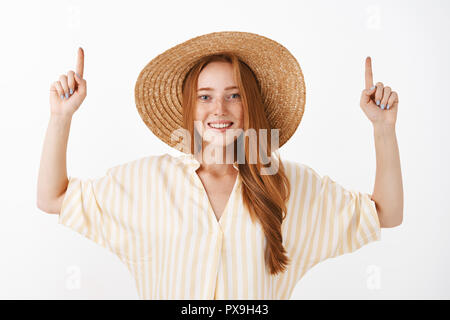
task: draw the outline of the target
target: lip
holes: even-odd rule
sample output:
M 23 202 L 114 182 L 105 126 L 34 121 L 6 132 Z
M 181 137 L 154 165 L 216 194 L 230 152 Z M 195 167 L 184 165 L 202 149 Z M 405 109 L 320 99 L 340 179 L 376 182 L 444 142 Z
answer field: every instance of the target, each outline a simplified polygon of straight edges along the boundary
M 231 121 L 214 121 L 212 122 L 208 122 L 207 124 L 208 128 L 216 132 L 224 132 L 232 127 L 234 123 Z M 222 128 L 214 128 L 210 126 L 211 123 L 216 124 L 226 124 L 230 123 L 232 124 L 228 127 Z

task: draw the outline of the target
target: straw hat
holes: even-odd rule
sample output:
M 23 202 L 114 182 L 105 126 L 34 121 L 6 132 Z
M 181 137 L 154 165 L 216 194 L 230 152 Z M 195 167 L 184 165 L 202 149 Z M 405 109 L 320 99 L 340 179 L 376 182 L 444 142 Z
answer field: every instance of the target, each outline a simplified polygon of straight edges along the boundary
M 291 53 L 283 46 L 275 41 L 263 36 L 253 33 L 233 31 L 211 33 L 195 37 L 173 47 L 158 55 L 147 64 L 140 73 L 135 84 L 135 100 L 138 112 L 149 129 L 161 140 L 170 146 L 174 148 L 178 141 L 171 141 L 171 134 L 176 130 L 183 127 L 182 106 L 182 83 L 188 72 L 199 59 L 207 55 L 225 52 L 233 52 L 252 69 L 260 84 L 265 111 L 270 125 L 272 129 L 279 128 L 279 148 L 295 133 L 304 112 L 305 100 L 305 86 L 302 72 L 299 63 Z

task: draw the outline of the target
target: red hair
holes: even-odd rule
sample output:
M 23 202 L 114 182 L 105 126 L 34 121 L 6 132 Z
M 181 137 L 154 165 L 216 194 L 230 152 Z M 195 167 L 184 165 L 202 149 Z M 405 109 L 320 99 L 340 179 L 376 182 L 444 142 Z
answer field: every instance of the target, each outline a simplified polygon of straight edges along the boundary
M 250 155 L 247 140 L 244 144 L 245 163 L 239 165 L 239 170 L 243 183 L 242 194 L 244 206 L 248 209 L 253 222 L 258 220 L 261 225 L 267 240 L 265 251 L 265 262 L 272 275 L 285 271 L 286 267 L 290 261 L 282 242 L 281 226 L 287 210 L 286 203 L 290 193 L 290 185 L 280 158 L 277 152 L 272 150 L 271 139 L 271 129 L 264 110 L 264 106 L 258 81 L 250 67 L 238 58 L 234 53 L 225 53 L 207 56 L 199 60 L 190 70 L 183 82 L 183 125 L 192 138 L 196 134 L 194 128 L 194 119 L 197 97 L 197 85 L 199 74 L 208 63 L 215 61 L 224 61 L 232 64 L 235 80 L 240 92 L 244 113 L 244 132 L 253 127 L 258 133 L 260 129 L 267 129 L 268 137 L 267 147 L 263 147 L 257 134 L 258 144 L 264 156 L 268 155 L 277 154 L 278 170 L 275 174 L 261 175 L 262 162 L 267 163 L 267 160 L 261 161 L 261 153 L 257 152 L 257 163 L 253 165 L 249 159 Z M 190 139 L 190 152 L 194 155 L 196 147 L 194 139 Z M 234 148 L 237 152 L 237 141 L 234 141 Z

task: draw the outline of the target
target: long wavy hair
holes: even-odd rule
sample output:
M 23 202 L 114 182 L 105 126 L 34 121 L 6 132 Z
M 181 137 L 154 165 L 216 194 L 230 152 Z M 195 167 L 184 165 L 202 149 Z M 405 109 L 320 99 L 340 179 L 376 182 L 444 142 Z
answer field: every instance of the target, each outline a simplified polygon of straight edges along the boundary
M 248 143 L 241 143 L 241 154 L 245 154 L 245 163 L 238 163 L 240 175 L 243 183 L 242 194 L 244 205 L 248 210 L 254 224 L 256 220 L 260 222 L 266 238 L 266 245 L 264 257 L 266 265 L 272 275 L 285 271 L 290 260 L 282 243 L 281 225 L 286 216 L 286 202 L 290 194 L 290 185 L 278 152 L 272 149 L 271 129 L 264 110 L 264 106 L 259 82 L 250 67 L 233 53 L 224 52 L 220 54 L 211 55 L 201 58 L 190 70 L 184 80 L 182 89 L 183 125 L 185 130 L 193 137 L 198 134 L 194 124 L 194 116 L 197 103 L 197 85 L 199 75 L 207 64 L 214 61 L 224 61 L 232 64 L 234 77 L 240 93 L 244 114 L 244 133 L 251 127 L 258 133 L 262 129 L 266 129 L 268 134 L 267 140 L 263 145 L 259 135 L 256 135 L 257 143 L 261 150 L 257 152 L 257 161 L 249 161 L 250 152 Z M 267 164 L 267 155 L 278 162 L 278 171 L 274 174 L 260 174 L 263 163 Z M 194 154 L 202 145 L 195 145 L 195 141 L 202 139 L 190 139 L 190 153 Z M 233 142 L 235 159 L 238 152 L 239 138 Z M 239 137 L 245 139 L 245 134 Z

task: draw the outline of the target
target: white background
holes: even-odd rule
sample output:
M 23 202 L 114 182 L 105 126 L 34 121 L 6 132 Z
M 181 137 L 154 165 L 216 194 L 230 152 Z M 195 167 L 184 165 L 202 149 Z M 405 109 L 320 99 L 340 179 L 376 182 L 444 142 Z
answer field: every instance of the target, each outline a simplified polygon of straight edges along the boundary
M 290 299 L 450 299 L 450 271 L 449 148 L 449 57 L 450 3 L 446 1 L 232 1 L 58 1 L 2 1 L 0 5 L 0 62 L 1 144 L 0 299 L 138 299 L 135 283 L 125 266 L 113 254 L 58 223 L 57 216 L 44 213 L 36 207 L 36 185 L 43 141 L 49 118 L 49 87 L 60 75 L 74 69 L 78 45 L 85 49 L 85 75 L 88 85 L 87 98 L 72 120 L 67 156 L 68 175 L 87 179 L 102 176 L 108 168 L 145 156 L 174 152 L 151 133 L 139 116 L 134 101 L 134 85 L 140 70 L 154 57 L 172 46 L 196 36 L 216 31 L 244 31 L 258 33 L 281 43 L 298 59 L 305 77 L 306 89 L 306 108 L 301 124 L 292 138 L 280 151 L 285 158 L 309 165 L 322 175 L 328 175 L 346 188 L 373 193 L 376 163 L 372 125 L 359 106 L 360 93 L 364 86 L 364 58 L 372 56 L 374 82 L 380 81 L 398 91 L 400 101 L 396 129 L 400 152 L 404 191 L 404 220 L 400 227 L 382 230 L 382 240 L 371 243 L 356 252 L 322 262 L 309 271 L 296 287 Z

